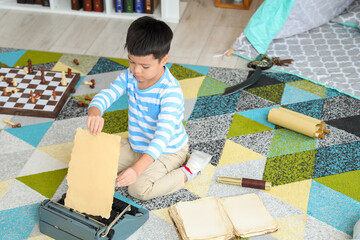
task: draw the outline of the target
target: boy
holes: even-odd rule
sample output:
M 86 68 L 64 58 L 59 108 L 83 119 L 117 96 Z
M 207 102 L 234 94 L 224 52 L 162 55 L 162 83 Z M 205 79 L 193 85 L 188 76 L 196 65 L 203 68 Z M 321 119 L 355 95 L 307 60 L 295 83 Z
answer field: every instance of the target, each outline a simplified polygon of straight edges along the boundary
M 186 159 L 189 147 L 188 136 L 182 123 L 184 111 L 184 97 L 178 81 L 173 77 L 169 70 L 165 65 L 169 58 L 168 54 L 173 34 L 171 29 L 164 22 L 145 16 L 134 21 L 128 29 L 125 47 L 128 52 L 129 68 L 120 74 L 108 89 L 100 91 L 93 99 L 89 106 L 87 125 L 91 134 L 96 135 L 100 133 L 104 124 L 104 120 L 101 116 L 107 108 L 121 96 L 127 93 L 129 105 L 128 124 L 129 139 L 121 139 L 121 146 L 117 182 L 117 186 L 128 186 L 129 194 L 139 199 L 146 200 L 174 192 L 184 187 L 185 183 L 200 173 L 210 160 L 212 156 L 199 152 L 193 153 L 187 164 L 183 165 Z

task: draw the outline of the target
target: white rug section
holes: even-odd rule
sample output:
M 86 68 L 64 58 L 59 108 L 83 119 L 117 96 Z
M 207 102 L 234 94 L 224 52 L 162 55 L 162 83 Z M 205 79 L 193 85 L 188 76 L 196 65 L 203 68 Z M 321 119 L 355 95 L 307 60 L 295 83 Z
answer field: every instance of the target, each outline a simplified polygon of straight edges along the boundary
M 36 174 L 39 173 L 57 170 L 60 169 L 68 168 L 68 166 L 60 161 L 57 160 L 52 157 L 41 151 L 36 149 L 19 174 L 18 177 Z

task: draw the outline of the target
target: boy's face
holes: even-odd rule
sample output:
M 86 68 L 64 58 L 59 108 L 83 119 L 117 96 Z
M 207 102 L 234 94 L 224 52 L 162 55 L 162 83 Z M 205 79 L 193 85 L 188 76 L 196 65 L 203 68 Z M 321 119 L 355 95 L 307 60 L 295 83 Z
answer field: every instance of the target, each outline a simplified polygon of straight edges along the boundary
M 144 89 L 149 87 L 156 83 L 160 79 L 164 72 L 164 67 L 169 57 L 169 55 L 164 56 L 161 60 L 155 59 L 153 55 L 140 56 L 136 56 L 129 53 L 128 55 L 129 61 L 129 67 L 133 74 L 136 78 L 138 80 L 138 84 L 139 88 Z

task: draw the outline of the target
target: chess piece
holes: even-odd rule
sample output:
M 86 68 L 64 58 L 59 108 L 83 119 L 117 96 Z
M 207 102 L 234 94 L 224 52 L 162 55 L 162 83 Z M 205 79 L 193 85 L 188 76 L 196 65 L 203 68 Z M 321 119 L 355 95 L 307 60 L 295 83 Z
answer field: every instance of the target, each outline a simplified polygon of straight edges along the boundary
M 83 101 L 79 101 L 77 104 L 78 107 L 86 107 L 84 108 L 88 107 L 88 104 L 84 103 Z
M 71 93 L 76 93 L 76 89 L 74 88 L 72 88 L 71 91 Z
M 20 90 L 18 89 L 7 89 L 6 92 L 9 93 L 16 93 Z
M 73 61 L 76 65 L 79 65 L 79 63 L 78 59 L 75 58 Z
M 92 101 L 92 97 L 91 99 L 90 97 L 86 95 L 84 99 L 88 101 Z
M 31 59 L 28 59 L 28 72 L 29 74 L 33 74 L 32 63 Z
M 0 81 L 3 81 L 4 80 L 4 76 L 0 76 Z
M 85 84 L 90 86 L 90 88 L 94 88 L 95 86 L 95 81 L 93 81 L 94 79 L 93 80 L 92 78 L 92 82 L 84 81 L 84 85 Z
M 56 92 L 57 91 L 53 90 L 52 94 L 53 96 L 54 101 L 56 98 Z
M 15 88 L 18 84 L 16 78 L 14 78 L 13 81 L 13 85 Z
M 27 67 L 24 67 L 23 69 L 25 73 L 26 74 L 30 73 L 29 72 Z
M 35 103 L 36 101 L 33 91 L 30 91 L 30 99 L 31 103 Z
M 21 124 L 20 123 L 16 124 L 12 122 L 5 118 L 4 117 L 3 122 L 12 126 L 12 128 L 20 128 L 21 126 Z
M 3 87 L 3 96 L 7 96 L 7 94 L 6 87 Z
M 66 78 L 64 74 L 62 77 L 61 84 L 62 86 L 66 86 L 67 84 Z
M 40 72 L 41 70 L 41 84 L 46 84 L 45 76 L 44 72 L 44 68 L 41 68 Z
M 68 68 L 67 77 L 70 78 L 72 77 L 72 73 L 71 68 Z
M 35 98 L 37 98 L 41 96 L 42 96 L 42 92 L 38 92 L 35 96 Z

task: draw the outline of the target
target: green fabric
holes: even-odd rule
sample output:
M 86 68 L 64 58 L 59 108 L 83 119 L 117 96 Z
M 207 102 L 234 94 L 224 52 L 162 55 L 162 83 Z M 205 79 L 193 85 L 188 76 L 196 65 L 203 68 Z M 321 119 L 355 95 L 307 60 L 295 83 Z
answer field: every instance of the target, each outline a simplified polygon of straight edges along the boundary
M 28 59 L 31 59 L 32 63 L 32 65 L 45 64 L 45 63 L 56 62 L 61 58 L 63 54 L 61 53 L 54 53 L 48 52 L 34 51 L 28 50 L 19 60 L 14 66 L 20 66 L 20 67 L 29 65 L 28 64 Z
M 66 168 L 62 169 L 48 172 L 46 172 L 15 178 L 19 181 L 38 192 L 44 196 L 48 198 L 52 198 L 59 186 L 62 182 L 67 173 L 68 169 Z
M 192 78 L 204 76 L 204 75 L 197 72 L 189 69 L 178 64 L 173 64 L 170 69 L 169 69 L 173 76 L 178 80 L 180 80 Z
M 264 171 L 263 180 L 270 181 L 274 187 L 276 186 L 308 179 L 311 179 L 313 174 L 316 154 L 317 150 L 308 150 L 310 151 L 301 152 L 285 155 L 270 158 L 268 157 Z
M 314 179 L 316 181 L 324 185 L 344 194 L 358 201 L 360 201 L 360 170 L 356 170 L 358 171 L 353 171 L 334 175 L 323 177 L 318 178 Z
M 114 111 L 110 112 L 106 112 L 103 114 L 104 122 L 103 132 L 111 134 L 124 132 L 128 130 L 128 108 L 124 110 Z
M 295 0 L 289 0 L 285 1 L 281 0 L 266 0 L 258 9 L 254 14 L 247 25 L 244 31 L 246 36 L 249 41 L 258 52 L 260 54 L 265 54 L 269 45 L 278 32 L 279 32 L 285 23 L 290 13 L 295 2 Z
M 272 131 L 273 129 L 262 124 L 258 122 L 235 113 L 232 123 L 228 132 L 227 138 L 251 134 L 258 133 L 266 131 Z

